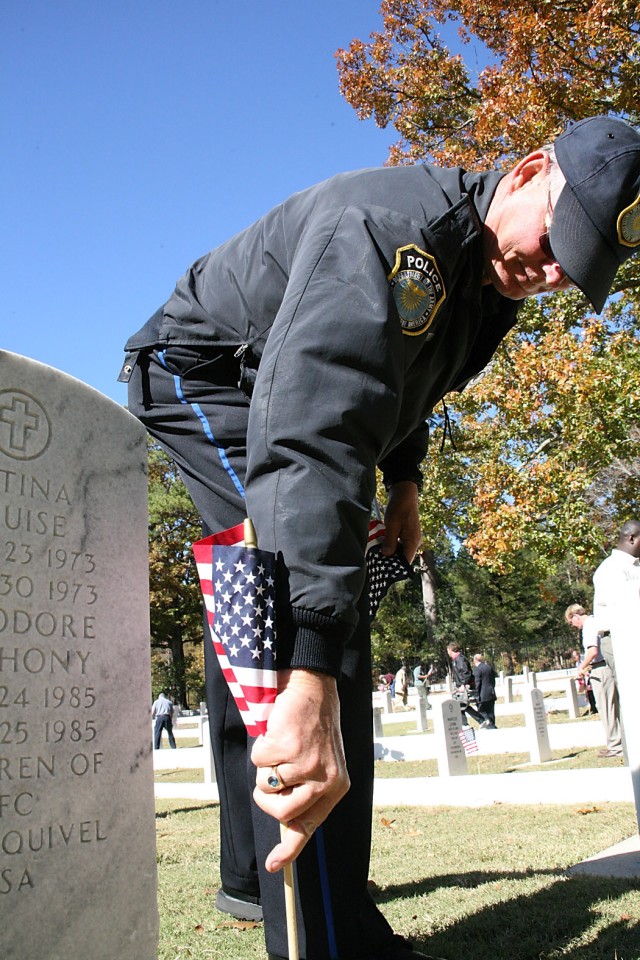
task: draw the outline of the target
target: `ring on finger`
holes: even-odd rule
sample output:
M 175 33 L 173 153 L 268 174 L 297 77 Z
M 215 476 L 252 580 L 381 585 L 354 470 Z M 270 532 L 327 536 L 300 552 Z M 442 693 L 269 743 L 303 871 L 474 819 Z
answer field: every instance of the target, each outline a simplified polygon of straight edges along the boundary
M 267 783 L 270 788 L 277 790 L 282 790 L 286 786 L 278 770 L 278 765 L 276 764 L 271 769 L 271 773 L 267 779 Z

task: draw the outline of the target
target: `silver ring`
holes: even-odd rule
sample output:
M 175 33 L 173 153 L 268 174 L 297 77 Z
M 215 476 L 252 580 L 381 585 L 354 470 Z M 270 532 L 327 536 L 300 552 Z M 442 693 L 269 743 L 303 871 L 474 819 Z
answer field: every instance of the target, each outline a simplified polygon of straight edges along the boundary
M 285 788 L 285 784 L 280 775 L 278 771 L 278 765 L 274 765 L 272 768 L 272 772 L 267 779 L 267 783 L 269 787 L 273 789 L 277 789 L 281 790 Z

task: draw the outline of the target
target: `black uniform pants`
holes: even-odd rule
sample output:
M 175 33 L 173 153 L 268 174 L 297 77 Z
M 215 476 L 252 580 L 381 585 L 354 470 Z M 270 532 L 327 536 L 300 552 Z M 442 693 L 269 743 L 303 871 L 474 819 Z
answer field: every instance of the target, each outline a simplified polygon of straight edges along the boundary
M 342 674 L 338 682 L 343 740 L 352 788 L 307 845 L 296 863 L 300 957 L 309 960 L 346 960 L 381 952 L 392 936 L 391 928 L 371 900 L 367 887 L 370 848 L 373 781 L 372 709 L 369 626 L 365 613 L 345 651 Z M 138 354 L 129 384 L 129 409 L 170 454 L 177 465 L 208 532 L 216 532 L 241 522 L 245 515 L 243 497 L 249 400 L 237 386 L 240 375 L 239 364 L 232 351 L 181 347 Z M 226 890 L 261 896 L 265 920 L 265 935 L 268 952 L 287 957 L 287 941 L 282 874 L 269 875 L 263 867 L 267 854 L 279 840 L 279 824 L 260 810 L 252 799 L 256 771 L 250 761 L 251 743 L 225 681 L 207 633 L 205 637 L 205 675 L 213 752 L 220 795 L 221 825 L 221 879 Z

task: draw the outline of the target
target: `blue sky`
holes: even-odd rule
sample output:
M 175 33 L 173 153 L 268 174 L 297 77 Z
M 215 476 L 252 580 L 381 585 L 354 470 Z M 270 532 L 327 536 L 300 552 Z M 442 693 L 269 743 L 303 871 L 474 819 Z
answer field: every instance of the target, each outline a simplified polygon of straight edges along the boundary
M 115 381 L 121 363 L 123 343 L 170 294 L 176 280 L 192 261 L 261 215 L 291 193 L 341 170 L 382 164 L 395 134 L 360 120 L 339 94 L 334 52 L 355 37 L 365 39 L 381 25 L 377 0 L 232 0 L 107 0 L 2 0 L 0 7 L 0 55 L 3 200 L 0 224 L 2 299 L 0 347 L 39 360 L 79 378 L 124 405 L 127 389 Z

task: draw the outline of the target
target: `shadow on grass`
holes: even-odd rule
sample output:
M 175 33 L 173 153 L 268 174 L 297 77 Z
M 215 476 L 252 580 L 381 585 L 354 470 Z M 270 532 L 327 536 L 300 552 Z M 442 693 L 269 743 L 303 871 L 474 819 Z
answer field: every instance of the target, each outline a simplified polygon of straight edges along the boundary
M 167 818 L 168 816 L 181 815 L 197 812 L 209 809 L 218 809 L 219 804 L 214 802 L 210 803 L 203 802 L 196 806 L 174 807 L 164 811 L 160 811 L 156 810 L 155 816 L 157 820 Z
M 560 867 L 546 870 L 528 870 L 519 872 L 495 871 L 486 870 L 427 877 L 420 881 L 409 882 L 404 884 L 390 884 L 377 890 L 375 894 L 375 902 L 382 903 L 417 896 L 429 894 L 436 890 L 448 887 L 453 888 L 475 888 L 484 884 L 504 880 L 512 881 L 526 879 L 537 876 L 545 876 L 560 877 L 564 876 L 564 872 Z
M 621 907 L 617 918 L 611 917 L 613 900 L 639 889 L 636 882 L 629 880 L 577 877 L 567 877 L 562 870 L 533 870 L 520 873 L 480 871 L 429 878 L 423 882 L 387 887 L 380 891 L 377 901 L 427 894 L 438 888 L 449 887 L 464 898 L 464 889 L 501 880 L 510 881 L 542 876 L 555 877 L 546 888 L 535 893 L 512 897 L 504 902 L 482 908 L 426 938 L 414 938 L 415 947 L 444 960 L 496 960 L 629 960 L 640 959 L 640 940 L 637 909 L 632 916 Z M 607 903 L 607 915 L 603 915 L 602 904 Z

